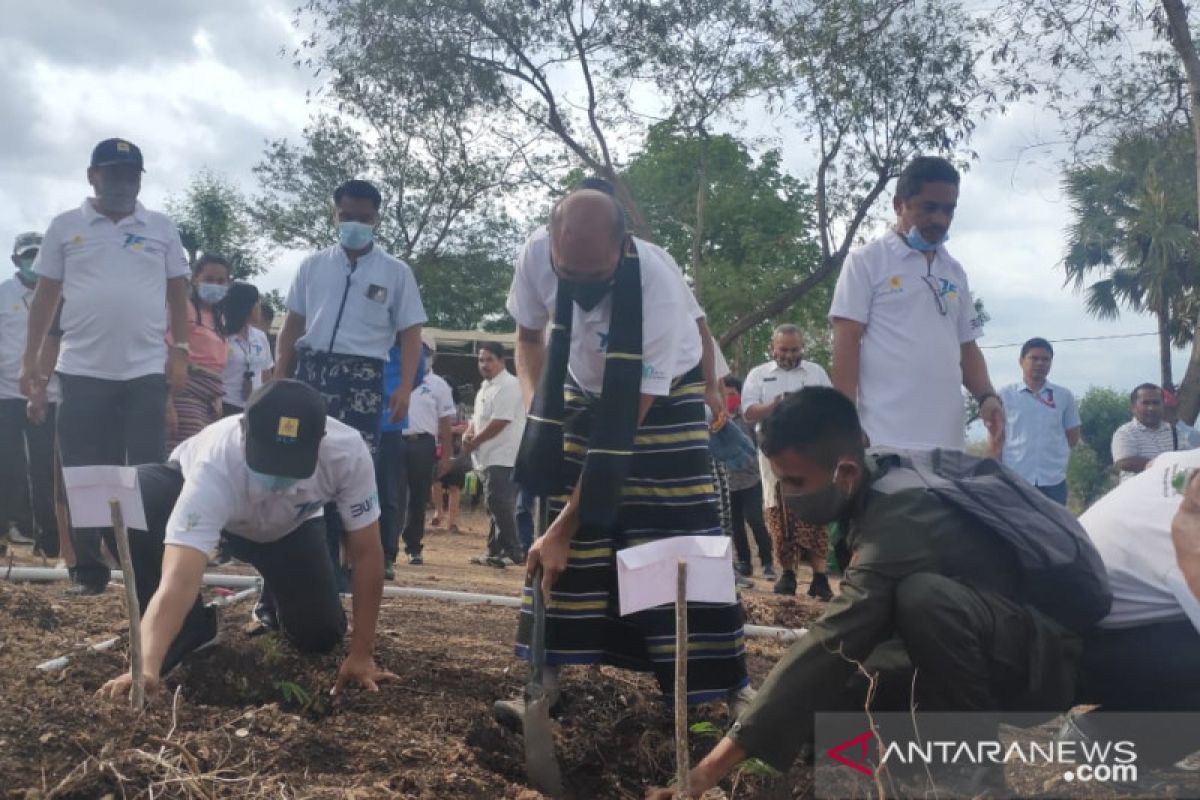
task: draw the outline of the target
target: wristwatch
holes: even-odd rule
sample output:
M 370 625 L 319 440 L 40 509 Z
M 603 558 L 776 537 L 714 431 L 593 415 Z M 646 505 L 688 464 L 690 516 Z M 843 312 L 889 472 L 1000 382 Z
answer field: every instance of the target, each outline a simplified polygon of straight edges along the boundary
M 179 350 L 186 354 L 190 354 L 190 347 L 188 343 L 180 342 L 176 342 L 171 344 L 171 348 Z
M 1003 402 L 997 394 L 993 392 L 985 392 L 977 397 L 976 401 L 979 406 L 982 406 L 987 399 L 992 398 L 996 399 L 999 404 L 1003 407 Z

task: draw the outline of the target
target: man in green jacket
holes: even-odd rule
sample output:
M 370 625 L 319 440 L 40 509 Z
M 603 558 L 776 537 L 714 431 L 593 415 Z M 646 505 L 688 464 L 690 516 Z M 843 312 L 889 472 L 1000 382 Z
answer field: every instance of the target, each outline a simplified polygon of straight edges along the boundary
M 1016 555 L 1003 540 L 923 488 L 883 492 L 877 484 L 887 473 L 889 458 L 885 452 L 864 452 L 862 431 L 853 404 L 834 389 L 808 386 L 789 398 L 763 423 L 761 445 L 778 477 L 789 512 L 808 523 L 822 525 L 838 521 L 848 533 L 846 544 L 851 555 L 837 596 L 826 613 L 774 668 L 751 704 L 716 747 L 690 772 L 689 791 L 697 798 L 742 761 L 753 756 L 785 772 L 807 744 L 813 744 L 816 712 L 862 710 L 867 689 L 858 667 L 882 679 L 881 686 L 900 687 L 898 708 L 879 707 L 887 692 L 876 696 L 875 710 L 907 711 L 914 700 L 922 711 L 985 711 L 1069 707 L 1078 638 L 1025 603 L 1021 589 L 1022 575 Z M 674 789 L 651 790 L 651 800 L 675 798 Z

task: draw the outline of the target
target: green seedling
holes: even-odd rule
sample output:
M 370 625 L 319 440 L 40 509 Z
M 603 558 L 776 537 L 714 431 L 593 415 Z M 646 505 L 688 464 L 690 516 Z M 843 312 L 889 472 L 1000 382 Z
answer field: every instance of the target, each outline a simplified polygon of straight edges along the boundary
M 278 681 L 273 684 L 276 689 L 279 690 L 285 702 L 307 708 L 312 701 L 312 696 L 309 692 L 299 685 L 290 681 Z

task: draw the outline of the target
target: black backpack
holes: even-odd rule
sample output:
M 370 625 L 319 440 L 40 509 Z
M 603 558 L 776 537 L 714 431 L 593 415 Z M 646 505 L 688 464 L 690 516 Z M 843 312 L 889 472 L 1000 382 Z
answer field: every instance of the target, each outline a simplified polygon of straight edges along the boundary
M 1025 577 L 1025 596 L 1031 605 L 1072 631 L 1083 633 L 1108 614 L 1112 599 L 1107 572 L 1099 554 L 1075 516 L 1064 507 L 1047 498 L 1011 470 L 992 459 L 981 459 L 955 450 L 895 451 L 871 450 L 883 472 L 872 484 L 873 489 L 888 494 L 907 489 L 923 488 L 968 515 L 1005 541 L 1015 552 Z

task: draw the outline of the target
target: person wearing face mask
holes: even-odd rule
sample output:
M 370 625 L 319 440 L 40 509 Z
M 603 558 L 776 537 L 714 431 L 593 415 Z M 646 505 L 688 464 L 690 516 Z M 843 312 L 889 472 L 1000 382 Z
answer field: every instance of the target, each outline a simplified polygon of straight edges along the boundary
M 774 546 L 776 559 L 781 571 L 773 589 L 776 594 L 795 595 L 797 588 L 796 569 L 802 556 L 812 568 L 812 578 L 807 595 L 826 603 L 834 596 L 825 573 L 828 553 L 828 534 L 825 527 L 805 524 L 788 513 L 777 498 L 777 481 L 769 462 L 760 451 L 759 458 L 766 521 Z M 772 360 L 753 368 L 747 376 L 742 396 L 742 407 L 746 420 L 760 427 L 764 419 L 789 395 L 806 386 L 831 386 L 829 376 L 820 365 L 802 358 L 804 342 L 799 328 L 793 324 L 781 324 L 774 330 L 771 341 Z
M 228 344 L 226 365 L 224 375 L 224 396 L 222 402 L 222 417 L 243 413 L 246 402 L 256 389 L 271 379 L 274 363 L 268 335 L 258 327 L 262 309 L 259 290 L 249 283 L 235 282 L 230 287 L 222 306 Z
M 62 388 L 56 423 L 59 450 L 63 467 L 160 463 L 165 455 L 167 389 L 183 393 L 188 383 L 189 268 L 176 225 L 165 215 L 145 209 L 137 200 L 144 166 L 141 150 L 125 139 L 108 139 L 95 146 L 86 176 L 95 193 L 78 208 L 59 215 L 50 223 L 33 269 L 39 276 L 29 310 L 29 321 L 20 377 L 22 393 L 31 399 L 42 396 L 51 377 L 40 358 L 61 300 L 62 339 L 55 371 Z M 104 590 L 110 571 L 102 556 L 99 532 L 95 529 L 75 529 L 71 533 L 76 555 L 71 593 L 95 594 Z
M 294 377 L 314 387 L 326 398 L 331 416 L 360 431 L 373 454 L 378 452 L 381 422 L 385 408 L 384 371 L 391 347 L 399 339 L 400 379 L 387 404 L 389 422 L 396 423 L 405 418 L 420 359 L 421 329 L 427 318 L 411 267 L 384 251 L 375 241 L 375 232 L 381 220 L 382 195 L 372 183 L 358 179 L 344 182 L 333 194 L 338 243 L 305 259 L 298 270 L 287 297 L 287 314 L 276 344 L 276 374 L 282 377 Z M 332 506 L 326 510 L 331 558 L 338 563 L 342 533 L 338 516 Z
M 518 259 L 507 306 L 517 323 L 517 367 L 521 383 L 536 387 L 513 473 L 520 486 L 548 502 L 550 526 L 536 539 L 528 555 L 525 597 L 540 590 L 546 598 L 546 660 L 550 695 L 557 697 L 557 666 L 565 664 L 608 664 L 652 673 L 669 696 L 674 676 L 673 647 L 661 645 L 674 634 L 674 611 L 669 605 L 621 617 L 616 612 L 616 553 L 628 546 L 680 536 L 723 536 L 709 449 L 704 351 L 691 293 L 675 265 L 638 237 L 628 235 L 620 205 L 605 192 L 582 188 L 565 196 L 552 208 L 546 240 L 532 240 Z M 691 643 L 687 654 L 689 703 L 725 700 L 735 710 L 751 696 L 745 662 L 742 608 L 736 602 L 689 607 Z M 528 600 L 519 618 L 517 655 L 528 659 L 532 617 Z M 495 716 L 519 726 L 524 705 L 516 698 L 495 703 Z M 529 251 L 546 247 L 549 255 L 538 256 Z
M 892 201 L 897 217 L 896 225 L 877 239 L 850 252 L 839 275 L 829 313 L 833 329 L 832 384 L 857 404 L 870 444 L 923 451 L 938 447 L 962 450 L 965 434 L 962 386 L 977 400 L 994 452 L 1003 438 L 1004 410 L 989 377 L 987 365 L 976 341 L 982 334 L 982 320 L 975 308 L 964 267 L 949 254 L 945 245 L 958 201 L 960 178 L 956 169 L 943 158 L 917 157 L 903 169 Z
M 14 276 L 0 284 L 0 527 L 0 543 L 5 535 L 12 544 L 35 544 L 35 552 L 54 557 L 59 553 L 58 526 L 54 515 L 53 494 L 53 464 L 54 430 L 58 388 L 57 381 L 50 381 L 46 405 L 36 414 L 27 414 L 27 399 L 20 390 L 19 375 L 28 324 L 29 306 L 37 280 L 33 265 L 42 241 L 42 234 L 30 231 L 16 237 L 11 260 L 17 271 Z
M 901 462 L 896 453 L 881 449 L 863 450 L 863 432 L 853 405 L 839 390 L 810 386 L 787 398 L 763 423 L 760 442 L 780 482 L 783 501 L 798 518 L 815 525 L 839 521 L 847 532 L 845 570 L 839 593 L 825 612 L 775 666 L 752 702 L 713 750 L 689 774 L 689 788 L 696 798 L 747 758 L 754 757 L 785 773 L 805 746 L 813 744 L 817 711 L 862 711 L 870 688 L 873 711 L 921 712 L 1022 710 L 1064 711 L 1072 705 L 1081 644 L 1079 636 L 1029 603 L 1026 578 L 1014 546 L 920 482 L 895 481 Z M 674 798 L 674 789 L 651 790 L 650 800 Z M 974 722 L 956 716 L 957 735 Z M 982 779 L 1002 783 L 1004 777 L 988 770 Z M 1084 571 L 1103 569 L 1098 554 Z
M 751 552 L 745 528 L 750 527 L 758 552 L 764 578 L 772 581 L 776 578 L 772 549 L 772 538 L 763 517 L 763 497 L 761 473 L 757 465 L 751 463 L 747 468 L 728 471 L 732 522 L 732 537 L 737 555 L 735 568 L 742 576 L 749 577 L 753 574 Z M 741 409 L 743 383 L 734 376 L 728 375 L 722 378 L 727 404 L 726 410 L 731 422 L 739 427 L 753 443 L 757 441 L 755 426 L 745 419 Z
M 333 569 L 326 554 L 323 505 L 333 501 L 344 521 L 353 569 L 353 633 L 333 686 L 335 692 L 354 684 L 375 691 L 379 682 L 396 677 L 377 668 L 373 658 L 375 632 L 383 584 L 383 558 L 378 526 L 379 512 L 372 458 L 358 431 L 326 415 L 325 403 L 317 391 L 292 379 L 268 383 L 251 395 L 243 414 L 219 420 L 177 447 L 166 464 L 140 466 L 137 473 L 149 529 L 129 531 L 137 592 L 142 609 L 143 672 L 149 693 L 159 690 L 160 678 L 190 653 L 216 642 L 217 612 L 200 601 L 201 583 L 210 554 L 221 544 L 260 573 L 274 609 L 273 625 L 302 652 L 327 653 L 345 637 L 347 625 Z M 128 669 L 101 688 L 101 694 L 116 698 L 126 696 L 132 682 Z
M 224 393 L 224 375 L 228 354 L 225 338 L 226 330 L 222 302 L 225 298 L 232 280 L 232 271 L 229 262 L 219 255 L 203 254 L 192 267 L 192 289 L 188 344 L 189 361 L 188 382 L 182 391 L 171 391 L 167 407 L 168 447 L 173 448 L 222 416 L 221 404 Z

